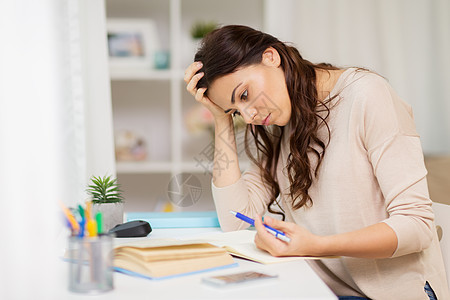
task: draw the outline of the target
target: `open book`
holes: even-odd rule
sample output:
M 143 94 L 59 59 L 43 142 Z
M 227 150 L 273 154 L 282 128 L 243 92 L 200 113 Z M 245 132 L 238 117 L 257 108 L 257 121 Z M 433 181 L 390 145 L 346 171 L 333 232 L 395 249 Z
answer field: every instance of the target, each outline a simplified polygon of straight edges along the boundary
M 150 279 L 158 279 L 200 272 L 234 266 L 238 266 L 224 248 L 219 247 L 203 242 L 173 240 L 171 239 L 148 239 L 120 245 L 114 248 L 114 255 L 113 264 L 116 271 L 136 276 L 144 277 Z
M 254 243 L 254 238 L 256 234 L 256 230 L 241 230 L 224 233 L 218 233 L 203 235 L 194 240 L 198 242 L 207 242 L 225 249 L 232 255 L 264 264 L 270 264 L 291 261 L 306 259 L 312 259 L 335 258 L 333 257 L 322 257 L 300 256 L 274 257 L 267 252 L 256 247 Z
M 257 248 L 254 243 L 255 230 L 241 230 L 224 233 L 218 233 L 203 235 L 197 237 L 183 240 L 167 239 L 147 239 L 119 245 L 115 247 L 114 266 L 116 270 L 128 274 L 152 279 L 163 278 L 209 270 L 233 266 L 237 265 L 229 254 L 264 264 L 268 264 L 307 259 L 313 259 L 334 258 L 332 257 L 312 257 L 304 256 L 276 257 L 272 256 L 267 252 Z

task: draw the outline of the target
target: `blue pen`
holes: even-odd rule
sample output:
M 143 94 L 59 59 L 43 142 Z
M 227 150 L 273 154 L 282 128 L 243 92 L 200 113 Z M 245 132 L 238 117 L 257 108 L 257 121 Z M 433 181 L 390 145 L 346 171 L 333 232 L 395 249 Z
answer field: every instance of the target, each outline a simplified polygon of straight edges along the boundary
M 265 224 L 263 224 L 268 232 L 273 235 L 277 238 L 285 242 L 289 243 L 291 239 L 285 235 L 286 234 L 282 232 Z M 238 212 L 232 211 L 229 212 L 234 215 L 238 218 L 254 226 L 254 219 L 248 217 Z
M 80 230 L 78 234 L 78 238 L 79 237 L 83 238 L 84 236 L 84 234 L 85 220 L 83 217 L 79 223 L 80 229 Z

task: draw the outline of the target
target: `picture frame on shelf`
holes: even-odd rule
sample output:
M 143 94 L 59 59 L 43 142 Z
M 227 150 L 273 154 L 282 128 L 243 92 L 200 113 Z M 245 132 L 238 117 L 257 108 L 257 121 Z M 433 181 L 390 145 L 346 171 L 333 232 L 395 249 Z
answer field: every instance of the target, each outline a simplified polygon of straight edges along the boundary
M 155 22 L 149 19 L 107 18 L 107 36 L 109 59 L 110 68 L 131 69 L 154 69 L 154 57 L 156 52 L 161 49 Z

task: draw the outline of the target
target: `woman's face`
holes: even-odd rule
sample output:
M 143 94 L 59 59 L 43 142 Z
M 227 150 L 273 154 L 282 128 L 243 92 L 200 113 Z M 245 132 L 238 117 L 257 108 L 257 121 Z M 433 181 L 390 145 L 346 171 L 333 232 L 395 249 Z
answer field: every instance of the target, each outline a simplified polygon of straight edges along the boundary
M 262 62 L 259 64 L 245 67 L 217 79 L 212 83 L 207 92 L 210 99 L 212 101 L 226 112 L 231 114 L 237 112 L 241 114 L 246 123 L 257 125 L 275 125 L 284 126 L 289 122 L 291 113 L 291 105 L 286 85 L 284 72 L 280 66 L 280 58 L 277 51 L 273 48 L 269 48 L 264 52 Z

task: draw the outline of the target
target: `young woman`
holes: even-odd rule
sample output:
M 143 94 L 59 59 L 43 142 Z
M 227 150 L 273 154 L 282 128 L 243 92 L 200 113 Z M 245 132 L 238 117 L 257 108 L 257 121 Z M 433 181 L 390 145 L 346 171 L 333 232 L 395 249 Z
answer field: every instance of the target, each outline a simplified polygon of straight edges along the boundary
M 212 191 L 221 226 L 224 231 L 243 229 L 248 225 L 228 213 L 233 210 L 256 218 L 256 246 L 276 256 L 295 255 L 325 256 L 336 255 L 341 258 L 308 261 L 312 267 L 340 299 L 450 299 L 426 181 L 426 175 L 420 141 L 416 131 L 410 107 L 398 97 L 384 78 L 369 71 L 354 68 L 340 69 L 328 64 L 315 64 L 303 59 L 296 49 L 281 42 L 272 36 L 247 27 L 234 25 L 219 28 L 205 37 L 193 63 L 186 69 L 185 76 L 188 91 L 213 113 L 215 120 L 215 150 Z M 233 128 L 233 117 L 239 113 L 248 124 L 246 135 L 246 150 L 252 161 L 251 166 L 244 173 L 240 172 Z M 264 222 L 286 233 L 292 242 L 286 244 L 264 230 L 261 217 L 267 210 L 280 213 L 287 222 L 267 217 Z

